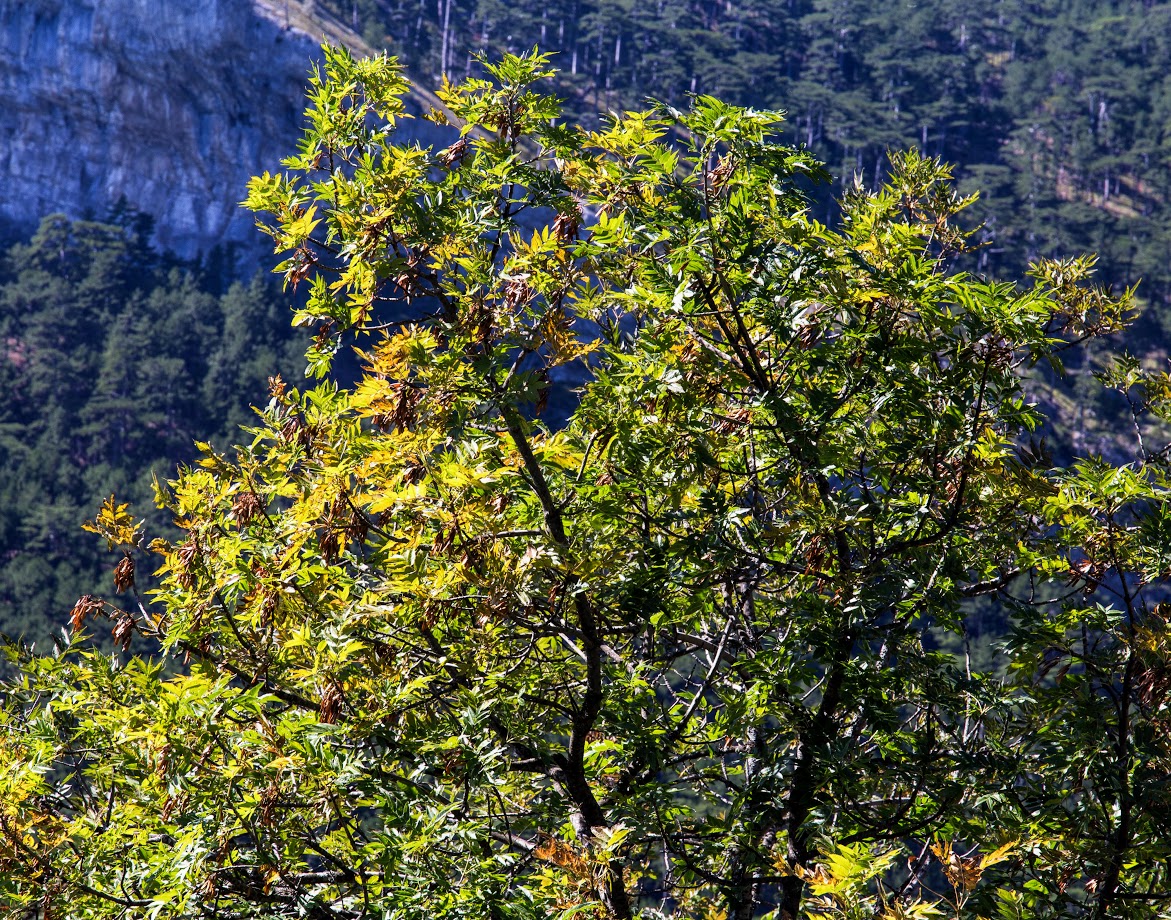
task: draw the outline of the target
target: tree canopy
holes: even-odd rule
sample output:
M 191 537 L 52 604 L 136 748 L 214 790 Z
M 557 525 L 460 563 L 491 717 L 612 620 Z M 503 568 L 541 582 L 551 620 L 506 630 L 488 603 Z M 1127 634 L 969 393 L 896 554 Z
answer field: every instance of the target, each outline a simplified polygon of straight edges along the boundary
M 1030 436 L 1042 419 L 1021 393 L 1021 370 L 1123 326 L 1131 306 L 1088 285 L 1092 259 L 1037 261 L 1028 287 L 986 280 L 954 269 L 970 242 L 955 219 L 967 205 L 941 165 L 914 152 L 895 157 L 886 185 L 847 193 L 836 230 L 811 215 L 808 189 L 825 174 L 808 153 L 776 142 L 779 116 L 698 96 L 691 108 L 626 113 L 594 131 L 560 123 L 544 56 L 508 57 L 441 95 L 460 137 L 442 151 L 394 142 L 406 83 L 393 61 L 330 50 L 310 89 L 309 129 L 284 172 L 255 179 L 248 199 L 285 258 L 278 271 L 310 294 L 296 321 L 318 330 L 307 360 L 319 382 L 300 389 L 274 376 L 261 420 L 233 452 L 211 450 L 157 492 L 182 536 L 148 541 L 131 510 L 112 497 L 88 525 L 120 553 L 113 577 L 137 601 L 122 607 L 86 595 L 72 611 L 76 636 L 53 656 L 13 647 L 0 729 L 0 902 L 53 916 L 246 918 L 827 917 L 1166 917 L 1171 841 L 1171 626 L 1162 599 L 1171 562 L 1165 457 L 1145 419 L 1168 415 L 1171 379 L 1123 359 L 1104 380 L 1129 398 L 1141 440 L 1135 463 L 1114 467 L 1092 458 L 1058 469 Z M 1014 630 L 986 667 L 962 651 L 973 603 L 1001 605 Z M 549 379 L 584 362 L 592 372 L 566 425 L 546 423 Z M 356 344 L 363 370 L 351 387 L 330 376 L 338 351 Z M 84 632 L 105 623 L 123 653 L 87 649 Z M 152 557 L 162 583 L 150 596 L 134 589 Z

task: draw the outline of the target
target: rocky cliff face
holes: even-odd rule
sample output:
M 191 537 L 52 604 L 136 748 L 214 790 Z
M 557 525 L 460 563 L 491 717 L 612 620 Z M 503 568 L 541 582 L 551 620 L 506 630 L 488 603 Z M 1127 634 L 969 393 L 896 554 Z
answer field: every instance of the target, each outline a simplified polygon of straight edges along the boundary
M 317 54 L 321 31 L 311 40 L 300 4 L 271 0 L 0 0 L 0 221 L 24 229 L 51 212 L 100 216 L 121 199 L 156 219 L 156 243 L 188 258 L 219 244 L 238 244 L 250 249 L 262 246 L 251 215 L 238 207 L 251 174 L 279 168 L 279 159 L 293 151 L 301 126 L 306 75 Z

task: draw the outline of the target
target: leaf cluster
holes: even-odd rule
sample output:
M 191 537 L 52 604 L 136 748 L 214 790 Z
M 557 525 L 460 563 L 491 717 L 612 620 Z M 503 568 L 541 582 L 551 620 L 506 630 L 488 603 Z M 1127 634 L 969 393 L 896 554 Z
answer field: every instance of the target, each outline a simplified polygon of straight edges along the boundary
M 613 117 L 597 130 L 561 126 L 539 86 L 549 70 L 545 55 L 510 56 L 441 96 L 459 139 L 440 151 L 394 141 L 403 81 L 394 62 L 330 49 L 312 88 L 308 131 L 286 172 L 254 179 L 248 199 L 286 259 L 278 271 L 309 294 L 297 321 L 317 327 L 305 390 L 276 379 L 251 439 L 228 453 L 210 450 L 157 493 L 182 536 L 149 544 L 162 584 L 133 609 L 87 603 L 78 625 L 108 616 L 130 647 L 157 641 L 165 656 L 113 658 L 72 646 L 56 657 L 21 657 L 21 678 L 4 686 L 0 900 L 75 916 L 564 917 L 1160 916 L 1167 883 L 1167 629 L 1157 598 L 1167 573 L 1166 476 L 1158 462 L 1052 468 L 1018 445 L 1041 421 L 1022 393 L 1020 369 L 1122 325 L 1132 305 L 1085 288 L 1086 262 L 1039 262 L 1032 287 L 993 282 L 954 269 L 968 242 L 945 168 L 915 152 L 899 156 L 884 187 L 847 196 L 838 230 L 814 220 L 807 190 L 822 166 L 774 137 L 780 116 L 699 96 L 687 112 L 665 107 Z M 970 598 L 1004 604 L 1019 627 L 993 671 L 939 649 L 939 630 L 962 637 Z M 94 525 L 118 544 L 128 585 L 147 563 L 129 513 L 114 499 Z M 585 362 L 590 376 L 566 425 L 549 425 L 542 397 L 552 376 Z M 364 369 L 351 387 L 330 376 L 336 354 L 354 343 Z

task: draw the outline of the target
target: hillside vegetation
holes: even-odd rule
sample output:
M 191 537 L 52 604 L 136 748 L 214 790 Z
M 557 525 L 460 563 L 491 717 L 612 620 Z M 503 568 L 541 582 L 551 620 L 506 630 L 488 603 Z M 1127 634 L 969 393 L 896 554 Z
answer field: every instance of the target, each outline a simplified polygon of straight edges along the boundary
M 963 266 L 1016 280 L 1035 256 L 1099 252 L 1098 279 L 1119 287 L 1136 283 L 1146 310 L 1126 344 L 1152 361 L 1162 357 L 1171 320 L 1167 201 L 1171 191 L 1171 3 L 996 0 L 882 3 L 872 0 L 549 0 L 327 0 L 271 2 L 268 15 L 290 27 L 345 42 L 362 54 L 384 46 L 433 87 L 481 70 L 477 57 L 540 46 L 554 52 L 566 120 L 598 125 L 600 112 L 639 106 L 647 96 L 686 108 L 690 94 L 716 94 L 735 103 L 787 110 L 786 139 L 812 149 L 835 178 L 817 191 L 816 218 L 834 223 L 839 195 L 858 181 L 870 188 L 888 175 L 891 150 L 913 146 L 952 163 L 962 190 L 982 192 L 969 214 L 984 244 Z M 7 253 L 0 278 L 0 378 L 7 396 L 0 411 L 0 628 L 37 636 L 61 621 L 77 596 L 98 586 L 100 546 L 77 529 L 101 498 L 114 490 L 146 508 L 151 469 L 164 475 L 193 453 L 194 439 L 236 440 L 250 402 L 264 398 L 264 378 L 280 369 L 297 379 L 303 363 L 286 324 L 288 298 L 260 285 L 223 290 L 152 252 L 132 217 L 114 215 L 111 225 L 49 219 L 31 242 Z M 1092 356 L 1076 366 L 1070 387 L 1044 390 L 1046 405 L 1075 451 L 1105 451 L 1132 434 L 1130 424 L 1088 379 Z M 425 106 L 436 99 L 426 85 L 414 89 Z
M 1163 305 L 1171 291 L 1165 206 L 1171 187 L 1171 4 L 1151 0 L 936 0 L 929 2 L 862 0 L 589 0 L 435 0 L 322 0 L 319 4 L 359 29 L 371 45 L 388 47 L 416 73 L 459 78 L 480 70 L 475 57 L 531 48 L 555 51 L 568 118 L 596 122 L 596 113 L 641 105 L 646 96 L 682 107 L 691 93 L 711 94 L 735 103 L 788 111 L 787 139 L 811 148 L 836 177 L 836 194 L 857 178 L 870 187 L 887 176 L 891 151 L 913 146 L 953 164 L 965 188 L 982 192 L 976 213 L 986 224 L 986 242 L 975 268 L 1018 277 L 1027 261 L 1039 255 L 1099 252 L 1103 279 L 1125 285 L 1142 277 L 1144 297 Z M 836 195 L 823 196 L 829 210 Z
M 239 441 L 239 426 L 254 418 L 248 404 L 263 400 L 267 375 L 297 372 L 302 363 L 282 300 L 268 283 L 236 284 L 221 292 L 209 273 L 185 269 L 153 252 L 144 242 L 150 227 L 140 217 L 114 213 L 109 223 L 72 221 L 59 215 L 47 218 L 28 244 L 11 247 L 0 262 L 0 501 L 0 631 L 40 639 L 63 622 L 79 594 L 109 590 L 109 582 L 99 580 L 106 563 L 105 546 L 78 528 L 104 496 L 115 492 L 142 513 L 152 508 L 152 473 L 164 478 L 195 453 L 194 440 Z

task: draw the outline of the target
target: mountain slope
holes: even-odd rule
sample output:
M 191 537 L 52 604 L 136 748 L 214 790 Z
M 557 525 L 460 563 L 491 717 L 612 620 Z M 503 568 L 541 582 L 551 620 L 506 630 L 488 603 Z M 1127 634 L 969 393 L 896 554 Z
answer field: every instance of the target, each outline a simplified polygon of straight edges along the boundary
M 155 219 L 155 244 L 190 258 L 217 245 L 242 247 L 256 254 L 262 245 L 251 216 L 238 207 L 250 175 L 279 168 L 279 159 L 293 151 L 301 126 L 305 80 L 323 35 L 367 51 L 360 38 L 323 14 L 311 18 L 300 3 L 199 0 L 0 0 L 0 129 L 0 220 L 12 230 L 29 232 L 45 214 L 60 211 L 74 217 L 103 216 L 120 201 Z M 426 141 L 437 129 L 419 119 L 406 124 Z

